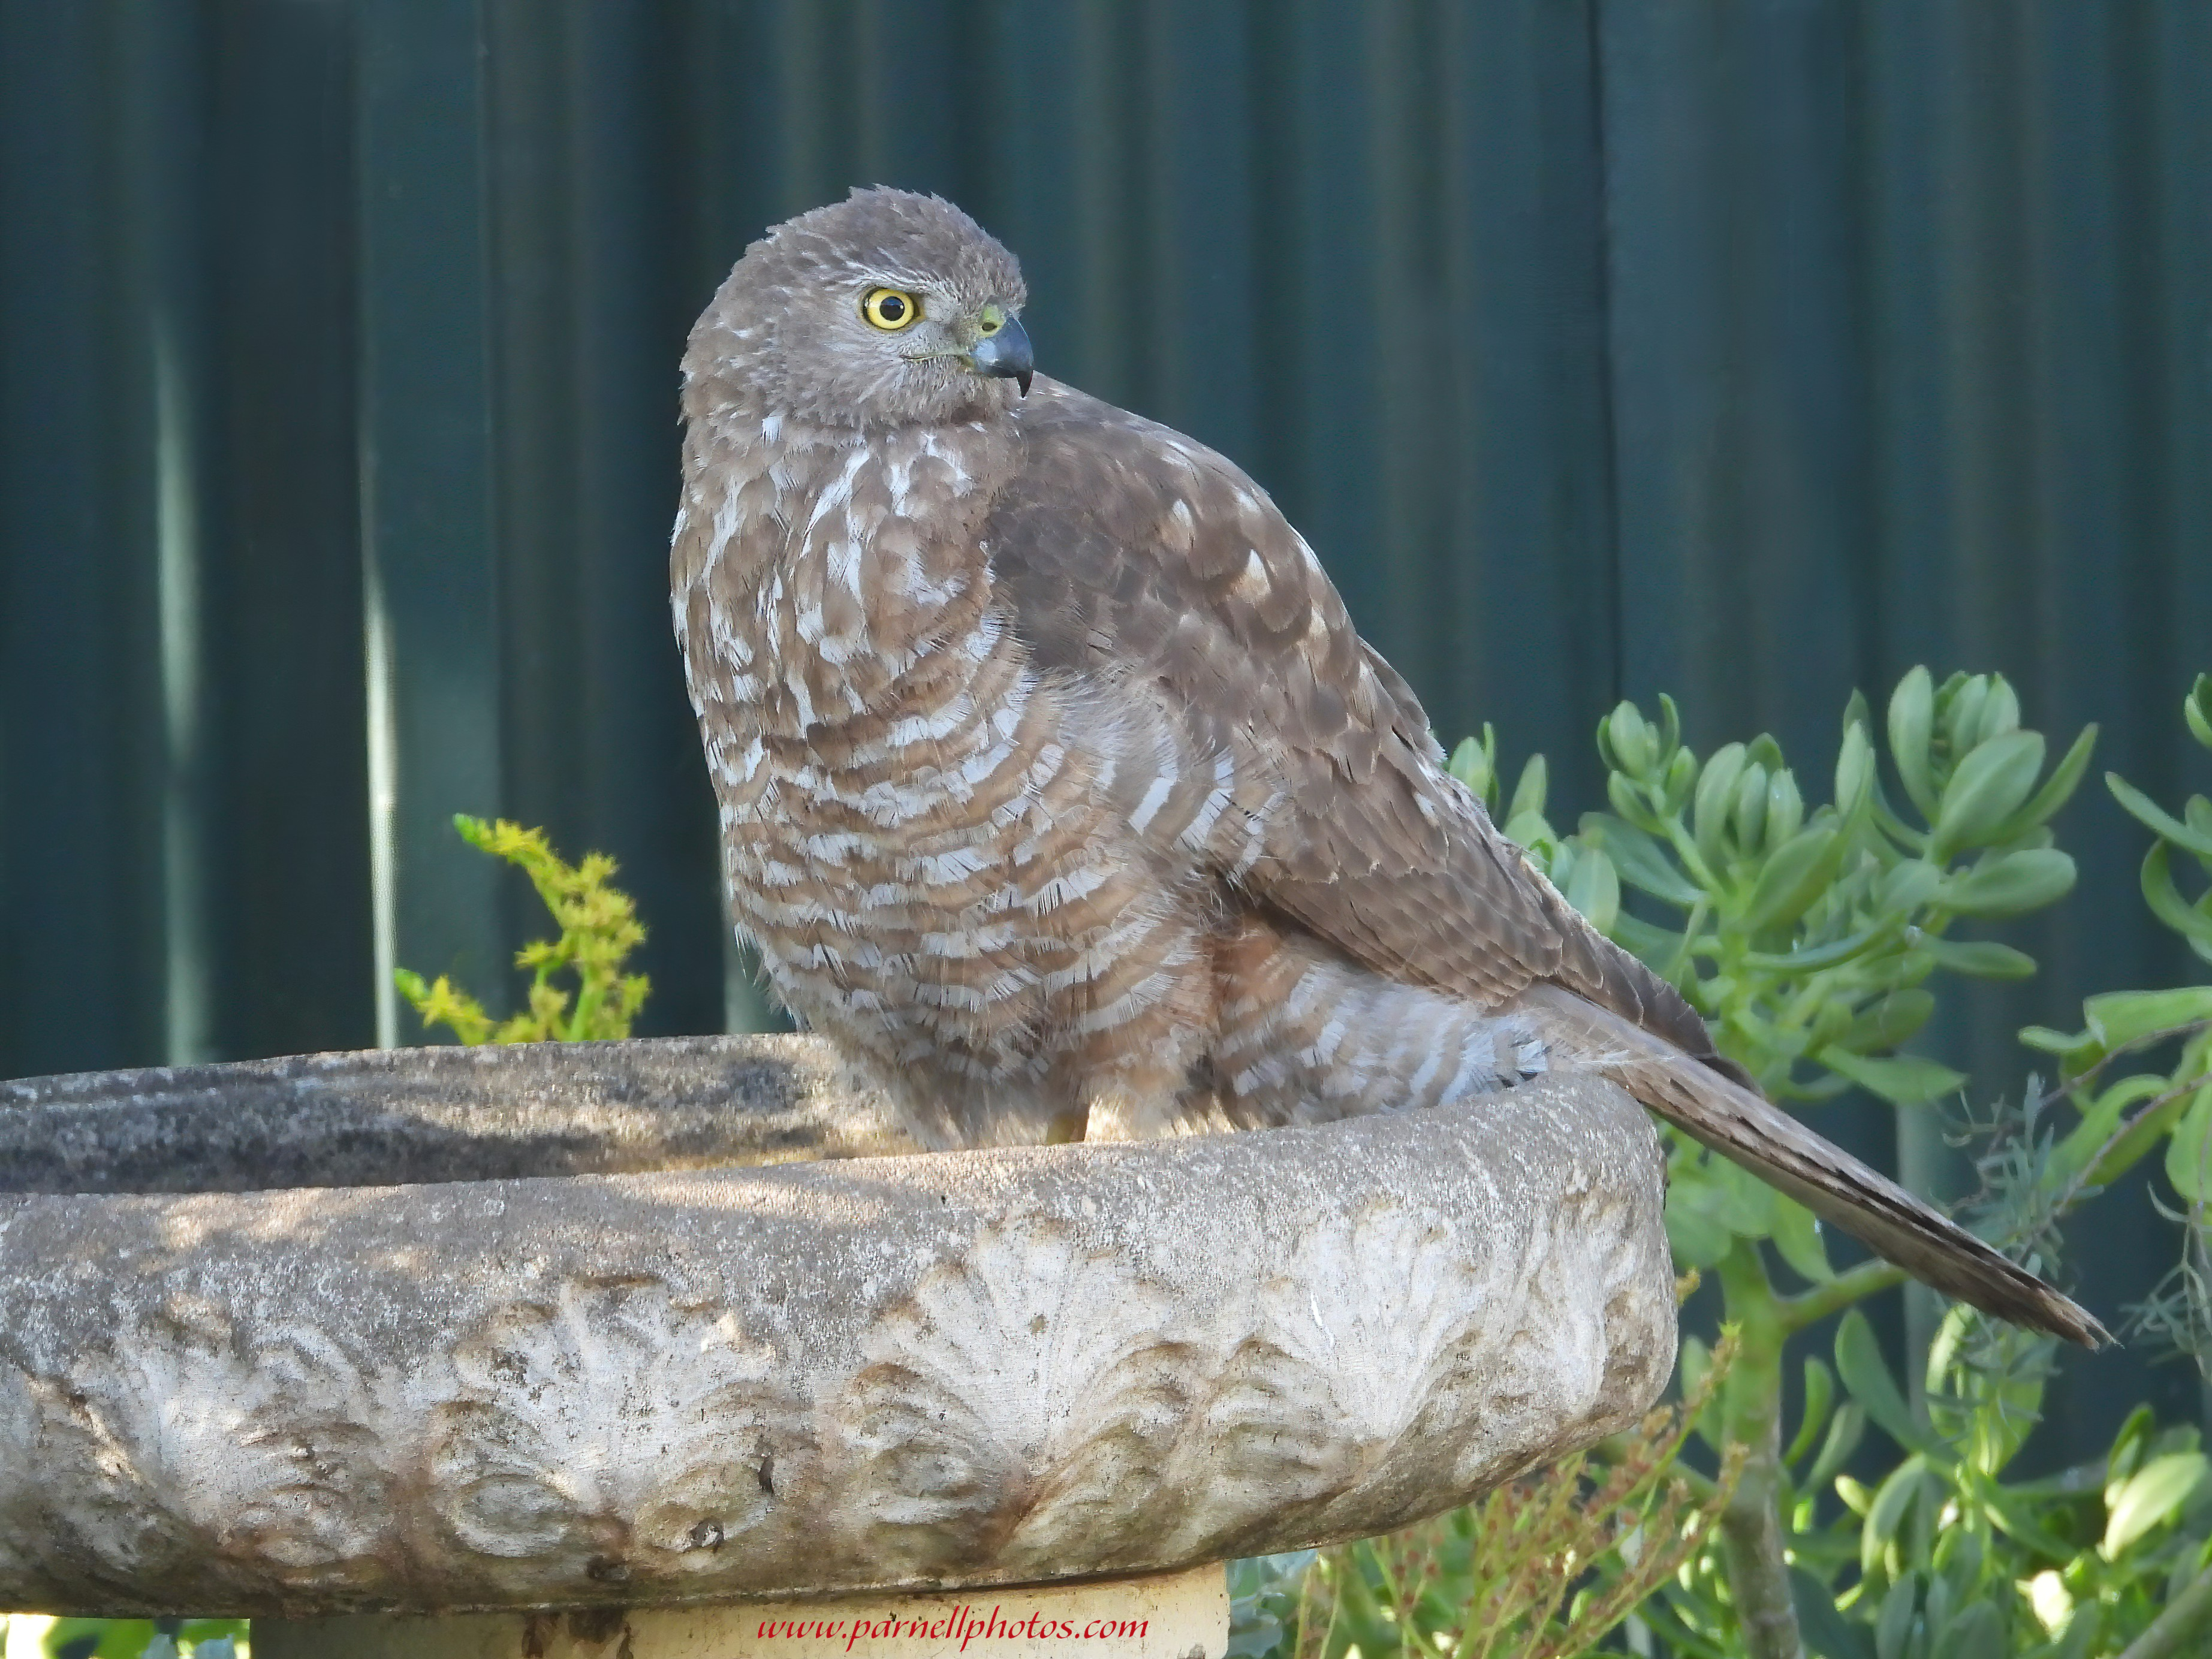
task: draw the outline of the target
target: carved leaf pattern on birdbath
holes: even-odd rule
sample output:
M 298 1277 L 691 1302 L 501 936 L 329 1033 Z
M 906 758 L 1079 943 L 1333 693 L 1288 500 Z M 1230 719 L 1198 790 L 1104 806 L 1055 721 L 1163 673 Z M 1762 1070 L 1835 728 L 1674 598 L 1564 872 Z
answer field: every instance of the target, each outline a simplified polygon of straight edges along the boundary
M 545 1303 L 514 1304 L 490 1316 L 453 1354 L 459 1395 L 438 1410 L 428 1460 L 441 1512 L 465 1547 L 486 1556 L 566 1561 L 592 1581 L 623 1583 L 641 1564 L 658 1572 L 712 1570 L 724 1546 L 771 1517 L 779 1462 L 788 1471 L 799 1462 L 807 1440 L 800 1405 L 775 1382 L 776 1355 L 767 1345 L 750 1340 L 727 1310 L 678 1304 L 659 1279 L 641 1277 L 562 1283 Z
M 271 1567 L 299 1589 L 338 1589 L 376 1577 L 394 1527 L 393 1474 L 380 1427 L 397 1406 L 392 1379 L 362 1369 L 329 1334 L 304 1320 L 265 1331 L 250 1348 L 242 1348 L 224 1313 L 182 1295 L 125 1334 L 109 1364 L 81 1366 L 64 1376 L 22 1377 L 20 1395 L 23 1432 L 59 1468 L 70 1464 L 97 1472 L 92 1489 L 58 1481 L 51 1491 L 52 1527 L 69 1539 L 160 1571 L 165 1562 L 201 1559 L 210 1547 L 240 1583 L 259 1584 Z
M 836 1407 L 855 1455 L 849 1497 L 878 1551 L 895 1536 L 902 1563 L 919 1571 L 993 1543 L 1010 1566 L 1045 1568 L 1079 1533 L 1088 1552 L 1100 1547 L 1099 1524 L 1133 1527 L 1158 1495 L 1167 1453 L 1193 1405 L 1198 1352 L 1165 1330 L 1169 1301 L 1160 1289 L 1079 1240 L 1066 1223 L 1023 1216 L 988 1230 L 960 1259 L 939 1264 L 874 1321 L 863 1344 L 868 1360 Z

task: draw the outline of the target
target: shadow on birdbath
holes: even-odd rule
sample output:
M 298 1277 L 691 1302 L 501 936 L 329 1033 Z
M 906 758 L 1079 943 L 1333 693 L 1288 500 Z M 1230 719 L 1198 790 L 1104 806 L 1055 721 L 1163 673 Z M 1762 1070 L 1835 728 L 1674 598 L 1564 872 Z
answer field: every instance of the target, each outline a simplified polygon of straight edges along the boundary
M 1096 1654 L 1221 1652 L 1221 1560 L 1382 1533 L 1444 1510 L 1639 1419 L 1670 1374 L 1676 1326 L 1657 1143 L 1641 1109 L 1598 1079 L 1557 1075 L 1462 1109 L 1179 1141 L 916 1153 L 811 1038 L 737 1037 L 392 1051 L 0 1084 L 0 1606 L 87 1614 L 248 1613 L 269 1655 L 660 1656 L 906 1650 L 849 1620 L 967 1621 L 918 1638 L 933 1650 L 1035 1651 L 1040 1627 Z M 774 1620 L 846 1620 L 836 1637 L 763 1633 Z

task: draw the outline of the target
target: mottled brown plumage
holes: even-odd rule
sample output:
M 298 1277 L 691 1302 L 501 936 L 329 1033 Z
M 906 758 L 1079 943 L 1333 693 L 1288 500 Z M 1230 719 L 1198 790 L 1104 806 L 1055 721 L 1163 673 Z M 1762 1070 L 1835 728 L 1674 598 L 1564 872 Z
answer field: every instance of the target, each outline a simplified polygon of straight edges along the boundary
M 1587 926 L 1449 775 L 1413 692 L 1358 635 L 1314 555 L 1261 490 L 1226 459 L 1164 428 L 1030 374 L 1016 262 L 960 211 L 936 199 L 876 190 L 788 222 L 747 252 L 697 325 L 685 361 L 685 488 L 671 552 L 675 620 L 716 790 L 734 915 L 787 1004 L 876 1079 L 934 1145 L 1137 1137 L 1307 1121 L 1467 1100 L 1561 1063 L 1592 1067 L 1931 1283 L 2001 1315 L 2087 1341 L 2102 1332 L 2075 1305 L 1759 1097 L 1674 989 Z

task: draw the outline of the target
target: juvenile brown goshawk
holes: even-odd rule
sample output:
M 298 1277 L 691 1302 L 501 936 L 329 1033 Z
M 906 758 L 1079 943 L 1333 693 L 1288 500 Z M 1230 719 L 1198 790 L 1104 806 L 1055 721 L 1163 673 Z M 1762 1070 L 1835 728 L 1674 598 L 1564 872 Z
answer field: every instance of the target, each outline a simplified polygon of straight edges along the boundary
M 2102 1333 L 2075 1304 L 1766 1103 L 1725 1060 L 1676 990 L 1587 925 L 1449 775 L 1414 695 L 1358 634 L 1312 552 L 1260 489 L 1228 460 L 1185 437 L 1033 373 L 1017 261 L 960 210 L 937 198 L 876 189 L 787 222 L 745 252 L 694 330 L 684 362 L 684 489 L 672 550 L 674 619 L 711 769 L 734 917 L 785 1002 L 893 1097 L 926 1145 L 1144 1137 L 1288 1124 L 1467 1101 L 1561 1065 L 1592 1069 L 1930 1283 L 1997 1314 L 2087 1342 Z

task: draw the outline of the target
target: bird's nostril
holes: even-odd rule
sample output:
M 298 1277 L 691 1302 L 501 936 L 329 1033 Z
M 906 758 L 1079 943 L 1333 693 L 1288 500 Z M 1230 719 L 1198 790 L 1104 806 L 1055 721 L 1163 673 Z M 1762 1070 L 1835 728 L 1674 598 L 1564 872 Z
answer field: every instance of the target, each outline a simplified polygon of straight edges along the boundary
M 1033 371 L 1033 357 L 1029 338 L 1018 321 L 1002 314 L 1000 328 L 978 340 L 971 354 L 971 363 L 978 372 L 993 376 L 1014 379 L 1025 384 Z

